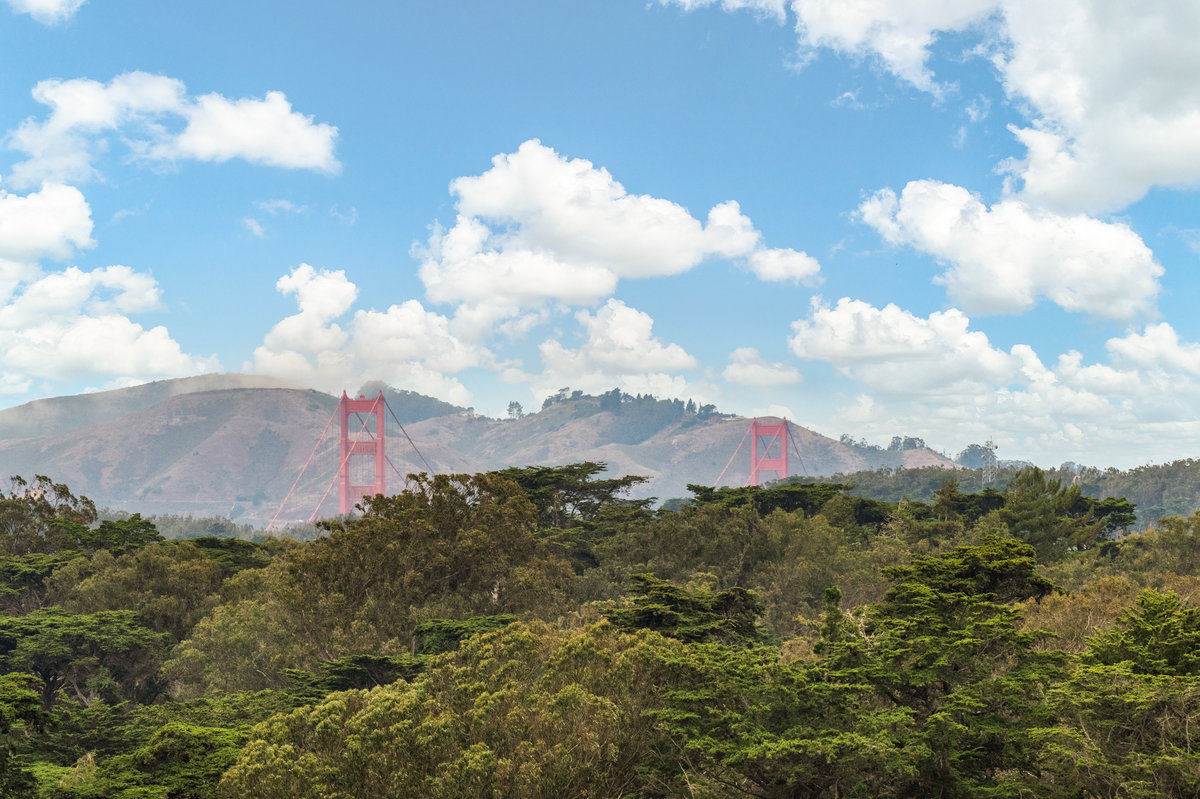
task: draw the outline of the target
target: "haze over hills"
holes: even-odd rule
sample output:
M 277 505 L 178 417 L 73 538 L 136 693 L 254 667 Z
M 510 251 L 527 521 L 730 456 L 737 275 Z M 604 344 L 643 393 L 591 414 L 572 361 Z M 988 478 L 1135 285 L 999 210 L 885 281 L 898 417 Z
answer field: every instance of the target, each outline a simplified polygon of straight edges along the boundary
M 336 397 L 269 378 L 230 373 L 156 382 L 127 389 L 41 400 L 0 412 L 0 474 L 47 475 L 104 506 L 156 514 L 222 515 L 257 523 L 269 522 L 311 456 L 312 462 L 292 494 L 281 520 L 306 520 L 328 491 L 337 469 Z M 472 472 L 514 465 L 557 464 L 586 460 L 607 462 L 612 473 L 649 476 L 635 496 L 684 497 L 687 483 L 711 485 L 728 465 L 722 484 L 743 485 L 749 472 L 749 443 L 730 461 L 748 429 L 749 420 L 672 401 L 610 393 L 599 396 L 561 393 L 538 412 L 499 421 L 420 394 L 369 383 L 361 392 L 371 397 L 380 390 L 420 452 L 407 445 L 388 447 L 393 469 L 400 474 L 425 470 L 426 463 L 437 472 Z M 890 452 L 832 439 L 794 424 L 793 473 L 825 475 L 881 466 L 957 466 L 926 447 Z M 336 501 L 326 498 L 320 516 L 336 513 Z M 314 448 L 330 421 L 333 429 L 317 452 Z M 388 479 L 392 487 L 401 482 L 394 472 Z

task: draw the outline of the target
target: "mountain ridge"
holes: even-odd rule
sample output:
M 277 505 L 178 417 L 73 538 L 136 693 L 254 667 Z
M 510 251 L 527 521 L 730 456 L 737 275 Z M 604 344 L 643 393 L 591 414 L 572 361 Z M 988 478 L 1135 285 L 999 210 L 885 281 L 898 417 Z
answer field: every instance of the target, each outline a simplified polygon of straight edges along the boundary
M 313 450 L 323 429 L 331 428 L 339 398 L 272 378 L 228 373 L 167 381 L 107 392 L 46 399 L 0 412 L 0 474 L 44 474 L 105 506 L 149 514 L 220 515 L 261 524 L 271 520 L 286 495 L 292 494 L 281 520 L 304 521 L 320 501 L 321 517 L 336 513 L 332 483 L 337 463 L 335 431 L 320 450 Z M 664 499 L 687 494 L 687 483 L 712 484 L 729 464 L 724 484 L 742 484 L 750 470 L 748 445 L 729 461 L 748 431 L 749 419 L 707 410 L 699 414 L 678 401 L 609 393 L 555 398 L 537 412 L 510 419 L 492 419 L 414 392 L 369 382 L 360 393 L 370 396 L 381 390 L 418 451 L 406 447 L 388 456 L 399 475 L 420 471 L 471 472 L 517 466 L 604 460 L 613 475 L 636 474 L 651 478 L 632 495 Z M 926 448 L 894 453 L 835 440 L 793 423 L 792 434 L 800 454 L 792 469 L 796 474 L 824 475 L 886 465 L 956 465 Z M 320 467 L 302 469 L 309 459 Z M 394 473 L 389 486 L 401 484 Z

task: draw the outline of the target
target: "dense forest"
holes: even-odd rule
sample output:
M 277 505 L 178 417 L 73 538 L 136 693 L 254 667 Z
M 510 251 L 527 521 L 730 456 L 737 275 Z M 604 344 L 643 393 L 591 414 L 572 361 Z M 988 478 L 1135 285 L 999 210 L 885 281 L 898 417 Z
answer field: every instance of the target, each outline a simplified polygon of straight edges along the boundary
M 1200 459 L 1183 459 L 1164 464 L 1146 465 L 1127 470 L 1080 466 L 1070 462 L 1045 472 L 1047 477 L 1067 485 L 1076 485 L 1085 496 L 1096 498 L 1124 498 L 1135 506 L 1137 519 L 1133 526 L 1137 530 L 1146 529 L 1165 516 L 1189 516 L 1200 508 Z M 907 498 L 930 501 L 946 476 L 946 471 L 938 467 L 912 468 L 886 468 L 835 475 L 831 478 L 796 477 L 790 480 L 800 482 L 816 482 L 830 480 L 853 484 L 852 495 L 894 502 Z M 1029 465 L 1000 465 L 989 483 L 982 468 L 968 468 L 954 474 L 963 492 L 972 493 L 1003 486 L 1026 469 Z M 958 463 L 969 463 L 970 448 L 958 456 Z M 905 446 L 914 439 L 904 439 Z
M 1186 796 L 1200 791 L 1200 641 L 1200 516 L 1161 516 L 1145 533 L 1129 534 L 1137 508 L 1126 497 L 1088 495 L 1083 484 L 1029 467 L 977 491 L 942 472 L 936 488 L 885 499 L 857 495 L 851 482 L 795 482 L 768 488 L 693 489 L 689 500 L 670 510 L 623 498 L 639 477 L 607 478 L 601 463 L 416 477 L 405 493 L 365 500 L 360 515 L 323 522 L 316 540 L 171 537 L 141 515 L 102 519 L 90 501 L 45 478 L 14 482 L 0 497 L 0 797 L 156 799 L 203 797 L 669 797 L 1033 797 Z

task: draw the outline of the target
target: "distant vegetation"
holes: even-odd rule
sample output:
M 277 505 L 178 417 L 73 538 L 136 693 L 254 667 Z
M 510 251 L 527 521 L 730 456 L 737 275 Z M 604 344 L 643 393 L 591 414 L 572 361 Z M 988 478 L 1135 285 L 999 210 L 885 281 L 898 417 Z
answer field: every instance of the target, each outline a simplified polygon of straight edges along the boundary
M 382 390 L 389 406 L 396 413 L 400 424 L 409 424 L 426 419 L 466 412 L 466 409 L 438 399 L 407 390 L 397 389 L 378 381 L 365 383 L 359 390 L 359 395 L 372 399 Z
M 1100 485 L 1031 467 L 984 488 L 957 474 L 881 472 L 758 488 L 693 489 L 675 511 L 625 497 L 641 477 L 606 478 L 603 463 L 580 464 L 422 477 L 401 495 L 373 498 L 352 518 L 322 522 L 317 540 L 247 540 L 247 530 L 232 524 L 217 538 L 214 519 L 103 518 L 88 500 L 42 477 L 0 491 L 0 797 L 154 799 L 184 797 L 420 797 L 1185 796 L 1200 793 L 1200 768 L 1191 735 L 1200 697 L 1200 515 L 1162 517 L 1145 534 L 1125 535 L 1135 516 L 1131 499 L 1094 495 Z
M 649 394 L 634 396 L 615 388 L 600 395 L 588 395 L 581 391 L 563 388 L 543 401 L 542 411 L 561 404 L 572 405 L 573 416 L 581 418 L 598 413 L 612 413 L 616 419 L 616 423 L 610 434 L 613 443 L 630 445 L 641 443 L 667 427 L 679 423 L 697 423 L 714 417 L 729 416 L 718 412 L 713 404 L 698 404 L 693 400 L 659 399 Z
M 1149 465 L 1127 470 L 1082 467 L 1069 463 L 1060 468 L 1045 470 L 1046 478 L 1069 486 L 1076 485 L 1084 496 L 1099 499 L 1113 497 L 1124 498 L 1137 507 L 1136 529 L 1144 529 L 1166 516 L 1188 516 L 1200 509 L 1200 460 L 1186 459 L 1162 465 Z M 936 466 L 916 469 L 885 468 L 837 475 L 827 478 L 791 478 L 796 481 L 811 482 L 832 480 L 852 485 L 850 494 L 890 502 L 898 502 L 906 498 L 928 502 L 947 477 L 947 471 Z M 1028 470 L 1028 466 L 1001 466 L 996 469 L 993 481 L 985 485 L 983 469 L 965 469 L 953 474 L 962 491 L 973 493 L 989 489 L 1000 490 L 1020 473 Z

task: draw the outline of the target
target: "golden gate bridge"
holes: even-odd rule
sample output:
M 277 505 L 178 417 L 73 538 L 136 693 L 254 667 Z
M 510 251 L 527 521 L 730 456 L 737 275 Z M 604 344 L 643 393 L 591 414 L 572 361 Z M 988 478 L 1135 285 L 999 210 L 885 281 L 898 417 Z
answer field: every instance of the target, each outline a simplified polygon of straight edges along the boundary
M 407 487 L 409 471 L 403 471 L 395 464 L 408 462 L 397 451 L 407 441 L 406 453 L 410 449 L 427 474 L 435 473 L 386 400 L 381 390 L 375 398 L 351 398 L 343 391 L 336 408 L 329 418 L 312 451 L 266 529 L 271 530 L 279 520 L 309 470 L 316 464 L 316 471 L 323 473 L 333 452 L 334 441 L 330 433 L 335 419 L 339 420 L 336 448 L 337 468 L 306 520 L 311 523 L 325 509 L 336 488 L 337 515 L 349 515 L 363 499 L 379 495 L 387 495 L 390 478 Z M 759 486 L 768 474 L 782 480 L 791 476 L 789 453 L 794 453 L 802 471 L 807 472 L 789 422 L 784 417 L 753 418 L 725 467 L 713 483 L 714 488 L 720 484 L 749 439 L 750 443 L 750 466 L 746 486 Z M 395 432 L 388 435 L 389 425 Z

